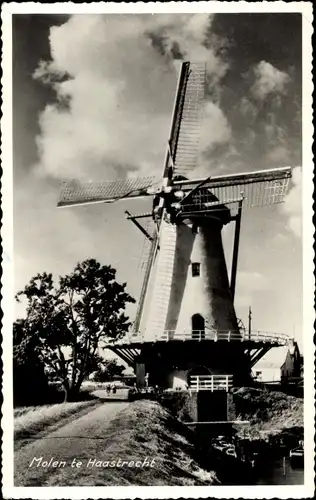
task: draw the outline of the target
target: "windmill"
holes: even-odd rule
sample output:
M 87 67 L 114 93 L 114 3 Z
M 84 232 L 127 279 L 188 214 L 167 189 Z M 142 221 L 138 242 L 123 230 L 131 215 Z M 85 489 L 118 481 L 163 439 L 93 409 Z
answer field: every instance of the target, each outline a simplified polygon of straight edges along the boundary
M 195 167 L 199 148 L 199 135 L 203 112 L 205 80 L 205 65 L 183 62 L 180 70 L 165 161 L 161 178 L 151 177 L 94 183 L 67 182 L 63 184 L 59 207 L 96 203 L 110 203 L 121 200 L 149 197 L 154 199 L 151 213 L 126 215 L 150 242 L 146 268 L 133 329 L 128 336 L 109 347 L 135 369 L 138 387 L 144 387 L 146 372 L 151 384 L 167 387 L 188 386 L 193 390 L 208 389 L 212 391 L 248 382 L 251 368 L 270 348 L 288 343 L 287 336 L 252 331 L 247 332 L 237 319 L 234 306 L 240 230 L 242 211 L 249 207 L 260 207 L 282 202 L 287 192 L 291 171 L 291 167 L 201 178 L 190 178 Z M 231 222 L 235 223 L 231 276 L 229 281 L 224 254 L 221 233 L 223 226 Z M 153 218 L 155 233 L 149 233 L 140 221 L 145 218 Z

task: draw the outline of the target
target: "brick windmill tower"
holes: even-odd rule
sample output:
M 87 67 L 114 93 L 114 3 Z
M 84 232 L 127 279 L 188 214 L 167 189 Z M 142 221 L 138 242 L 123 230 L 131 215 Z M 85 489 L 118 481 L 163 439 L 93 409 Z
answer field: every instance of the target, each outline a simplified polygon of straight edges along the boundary
M 190 177 L 196 165 L 199 142 L 199 131 L 202 120 L 205 82 L 205 66 L 184 62 L 180 70 L 165 161 L 161 178 L 151 177 L 99 183 L 79 183 L 75 181 L 63 184 L 59 207 L 96 203 L 105 203 L 134 198 L 153 196 L 153 207 L 150 213 L 127 216 L 150 240 L 150 249 L 133 329 L 126 338 L 108 347 L 135 369 L 138 387 L 143 387 L 147 373 L 151 384 L 169 388 L 184 387 L 194 390 L 209 390 L 224 389 L 249 382 L 251 367 L 271 348 L 287 343 L 287 337 L 279 335 L 246 331 L 237 319 L 234 304 L 241 216 L 243 208 L 264 206 L 282 202 L 286 193 L 291 175 L 291 168 L 283 168 L 198 179 Z M 223 226 L 233 221 L 235 225 L 234 245 L 230 280 L 227 271 L 221 235 Z M 155 230 L 151 235 L 139 221 L 145 217 L 153 218 Z

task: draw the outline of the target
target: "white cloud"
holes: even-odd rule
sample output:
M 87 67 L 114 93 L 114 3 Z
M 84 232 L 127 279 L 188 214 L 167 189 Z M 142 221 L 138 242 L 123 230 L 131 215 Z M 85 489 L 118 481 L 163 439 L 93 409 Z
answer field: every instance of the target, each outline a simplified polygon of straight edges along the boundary
M 72 16 L 67 23 L 51 29 L 50 40 L 52 61 L 40 64 L 33 76 L 53 85 L 60 103 L 46 106 L 40 117 L 41 134 L 37 140 L 40 156 L 39 171 L 58 177 L 109 178 L 137 170 L 140 175 L 158 173 L 162 170 L 177 78 L 177 62 L 173 58 L 175 50 L 185 58 L 194 62 L 205 61 L 207 65 L 210 79 L 215 86 L 227 70 L 227 64 L 217 57 L 212 49 L 206 49 L 203 42 L 211 21 L 210 15 L 154 15 Z M 213 142 L 228 140 L 228 126 L 219 107 L 210 103 L 205 111 L 208 127 L 207 147 Z M 62 106 L 66 100 L 69 106 Z
M 293 151 L 293 148 L 291 149 L 290 141 L 286 131 L 284 128 L 277 124 L 277 117 L 275 113 L 271 112 L 269 115 L 269 121 L 264 124 L 265 139 L 268 145 L 266 156 L 267 162 L 271 169 L 271 167 L 285 166 L 291 163 Z
M 201 129 L 199 148 L 199 154 L 197 162 L 197 166 L 194 171 L 194 176 L 198 177 L 209 176 L 211 172 L 218 172 L 226 167 L 226 160 L 229 161 L 233 155 L 238 155 L 238 152 L 232 142 L 232 132 L 231 127 L 226 117 L 220 107 L 210 101 L 205 104 L 204 114 Z M 222 147 L 224 145 L 225 151 L 221 151 L 221 163 L 215 162 L 212 156 L 217 147 Z
M 254 104 L 246 97 L 243 97 L 240 101 L 239 105 L 239 109 L 242 115 L 246 117 L 249 122 L 253 122 L 256 118 L 258 114 L 258 110 Z
M 262 61 L 255 66 L 253 70 L 255 77 L 255 81 L 251 88 L 251 92 L 254 97 L 260 100 L 264 100 L 269 94 L 285 94 L 287 85 L 291 79 L 289 75 L 285 72 L 280 71 L 271 64 L 265 61 Z
M 212 149 L 215 145 L 224 143 L 228 142 L 231 138 L 232 133 L 231 128 L 226 117 L 220 108 L 212 102 L 208 102 L 205 106 L 204 117 L 202 126 L 200 143 L 201 145 L 201 150 L 206 152 Z
M 293 186 L 286 197 L 283 205 L 281 210 L 288 218 L 288 222 L 287 226 L 289 230 L 293 232 L 296 237 L 301 237 L 302 231 L 302 171 L 301 167 L 294 167 L 292 174 L 292 178 Z

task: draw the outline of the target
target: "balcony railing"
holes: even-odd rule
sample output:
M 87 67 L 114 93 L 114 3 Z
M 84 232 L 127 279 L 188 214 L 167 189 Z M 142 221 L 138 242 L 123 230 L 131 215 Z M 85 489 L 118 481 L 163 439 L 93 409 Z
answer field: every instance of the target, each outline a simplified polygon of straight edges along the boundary
M 218 330 L 207 329 L 203 330 L 186 330 L 182 331 L 168 330 L 163 331 L 160 335 L 156 335 L 152 336 L 149 334 L 138 332 L 130 333 L 118 342 L 123 344 L 130 343 L 158 342 L 181 341 L 198 341 L 211 340 L 215 342 L 219 341 L 232 342 L 246 342 L 271 343 L 281 345 L 287 345 L 292 339 L 286 335 L 282 334 L 276 334 L 271 332 L 259 331 L 252 331 L 251 334 L 244 331 Z
M 197 375 L 195 376 L 190 376 L 189 383 L 189 390 L 193 392 L 205 391 L 206 390 L 213 392 L 214 391 L 223 390 L 227 392 L 232 388 L 233 384 L 233 375 Z
M 215 340 L 213 341 L 222 340 L 240 340 L 242 334 L 237 331 L 221 331 L 209 329 L 203 330 L 190 330 L 182 332 L 170 330 L 166 330 L 161 334 L 160 339 L 161 341 L 180 340 L 195 340 L 199 341 L 206 340 Z

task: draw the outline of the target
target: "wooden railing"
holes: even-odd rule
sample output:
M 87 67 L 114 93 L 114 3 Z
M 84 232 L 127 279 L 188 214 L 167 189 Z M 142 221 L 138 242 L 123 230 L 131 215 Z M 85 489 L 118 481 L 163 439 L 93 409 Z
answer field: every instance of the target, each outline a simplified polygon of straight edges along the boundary
M 189 381 L 189 390 L 195 392 L 203 391 L 207 390 L 213 392 L 213 391 L 224 390 L 228 392 L 231 387 L 232 389 L 233 383 L 233 375 L 191 375 Z
M 252 331 L 251 333 L 226 330 L 227 331 L 219 330 L 206 329 L 204 330 L 185 330 L 182 332 L 171 330 L 165 330 L 159 335 L 152 337 L 150 335 L 137 332 L 127 334 L 120 342 L 123 343 L 135 343 L 154 342 L 161 341 L 165 342 L 174 341 L 198 341 L 211 340 L 215 342 L 219 341 L 234 342 L 249 342 L 271 343 L 281 345 L 287 345 L 293 339 L 283 334 L 276 334 L 271 332 L 259 331 Z
M 159 340 L 163 341 L 178 340 L 195 340 L 199 341 L 206 340 L 215 340 L 213 341 L 222 340 L 240 340 L 242 335 L 242 334 L 237 331 L 222 331 L 207 329 L 203 330 L 190 330 L 182 332 L 170 330 L 165 330 L 161 335 Z

